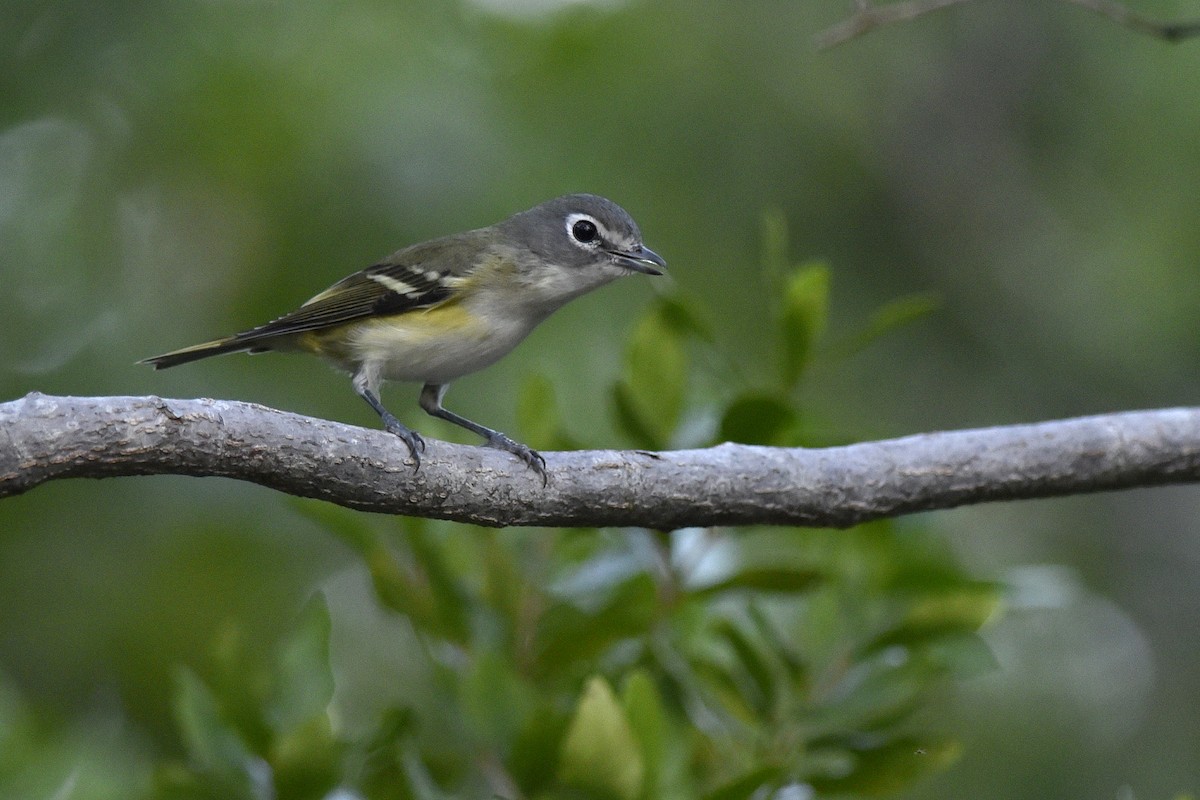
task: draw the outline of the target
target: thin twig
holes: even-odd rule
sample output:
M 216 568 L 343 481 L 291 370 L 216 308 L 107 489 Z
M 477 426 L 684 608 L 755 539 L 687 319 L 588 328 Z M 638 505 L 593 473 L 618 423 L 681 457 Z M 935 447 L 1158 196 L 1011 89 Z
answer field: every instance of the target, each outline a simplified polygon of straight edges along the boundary
M 1200 20 L 1171 23 L 1162 22 L 1132 10 L 1114 0 L 1059 0 L 1064 2 L 1079 6 L 1094 13 L 1104 16 L 1129 29 L 1171 42 L 1177 42 L 1200 34 Z
M 931 12 L 969 1 L 970 0 L 907 0 L 907 2 L 896 2 L 881 6 L 873 6 L 866 0 L 856 0 L 854 13 L 844 20 L 817 34 L 814 38 L 814 43 L 817 49 L 827 49 L 863 35 L 878 27 L 899 22 L 910 21 Z
M 908 0 L 880 6 L 873 5 L 867 0 L 855 0 L 853 13 L 846 19 L 816 34 L 813 41 L 817 49 L 828 49 L 863 35 L 880 26 L 912 20 L 922 16 L 970 0 Z M 1200 35 L 1200 20 L 1170 23 L 1161 21 L 1132 10 L 1115 0 L 1059 0 L 1103 16 L 1131 30 L 1171 42 L 1177 42 Z

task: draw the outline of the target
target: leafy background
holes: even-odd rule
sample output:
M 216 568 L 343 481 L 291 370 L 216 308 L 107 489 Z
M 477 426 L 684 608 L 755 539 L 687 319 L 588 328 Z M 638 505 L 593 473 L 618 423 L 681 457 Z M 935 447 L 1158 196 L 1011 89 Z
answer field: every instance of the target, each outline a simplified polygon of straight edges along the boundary
M 1198 46 L 1164 46 L 1058 2 L 970 3 L 818 54 L 810 37 L 848 12 L 849 3 L 397 2 L 4 2 L 0 19 L 0 392 L 232 397 L 371 426 L 377 423 L 339 375 L 303 359 L 231 357 L 159 374 L 133 364 L 138 358 L 257 323 L 405 243 L 485 223 L 567 190 L 605 193 L 629 209 L 671 267 L 670 281 L 626 280 L 563 310 L 502 364 L 451 389 L 450 407 L 541 445 L 697 444 L 724 436 L 808 444 L 1195 402 L 1200 244 Z M 494 532 L 343 514 L 226 481 L 166 478 L 51 484 L 0 506 L 0 795 L 18 797 L 319 796 L 336 788 L 370 797 L 488 796 L 509 782 L 524 796 L 713 796 L 898 793 L 914 797 L 1172 797 L 1200 786 L 1197 494 L 1192 487 L 966 509 L 852 531 Z M 388 405 L 422 431 L 466 442 L 416 411 L 412 387 L 392 387 Z M 1189 3 L 1145 0 L 1137 9 L 1170 18 L 1197 12 Z

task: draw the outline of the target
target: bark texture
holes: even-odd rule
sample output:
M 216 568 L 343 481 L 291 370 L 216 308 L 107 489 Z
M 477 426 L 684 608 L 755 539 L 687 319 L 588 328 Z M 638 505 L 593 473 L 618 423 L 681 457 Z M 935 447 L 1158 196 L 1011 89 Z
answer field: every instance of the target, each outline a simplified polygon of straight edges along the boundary
M 509 454 L 485 448 L 430 440 L 419 470 L 414 470 L 405 446 L 392 435 L 240 402 L 132 397 L 56 397 L 36 393 L 0 405 L 0 497 L 19 494 L 53 479 L 168 474 L 226 477 L 254 482 L 289 494 L 321 499 L 361 510 L 448 519 L 492 526 L 635 526 L 666 530 L 690 526 L 769 524 L 842 527 L 877 518 L 989 501 L 1057 496 L 1200 480 L 1200 409 L 1185 408 L 1130 412 L 1022 425 L 935 433 L 821 449 L 777 448 L 729 444 L 704 449 L 649 453 L 637 451 L 546 452 L 549 485 Z

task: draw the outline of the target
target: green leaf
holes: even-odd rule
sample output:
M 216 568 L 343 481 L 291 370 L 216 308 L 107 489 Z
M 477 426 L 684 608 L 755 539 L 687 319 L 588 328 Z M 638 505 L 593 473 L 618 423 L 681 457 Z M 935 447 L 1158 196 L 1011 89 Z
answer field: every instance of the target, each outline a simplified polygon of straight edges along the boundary
M 219 705 L 221 718 L 227 726 L 234 730 L 248 750 L 260 755 L 266 751 L 274 734 L 264 700 L 273 686 L 273 664 L 252 656 L 245 632 L 236 620 L 227 617 L 214 632 L 210 649 L 211 668 L 205 671 L 204 685 Z
M 786 281 L 782 298 L 782 343 L 783 347 L 782 370 L 783 386 L 790 390 L 797 382 L 811 361 L 814 348 L 824 332 L 827 320 L 830 286 L 830 270 L 825 264 L 811 263 L 799 267 Z
M 740 692 L 746 703 L 761 715 L 772 712 L 777 693 L 774 671 L 765 654 L 760 651 L 759 643 L 754 641 L 731 620 L 723 619 L 716 624 L 714 632 L 729 644 L 744 672 L 745 679 L 739 682 Z
M 236 731 L 223 718 L 216 699 L 206 685 L 190 669 L 182 668 L 176 673 L 176 687 L 173 703 L 175 719 L 190 760 L 200 771 L 217 776 L 237 787 L 239 797 L 253 796 L 252 784 L 248 771 L 254 757 Z
M 384 713 L 376 730 L 364 746 L 362 771 L 358 783 L 361 790 L 368 800 L 414 800 L 417 795 L 412 788 L 404 763 L 404 740 L 413 734 L 415 729 L 414 715 L 410 709 L 391 708 Z
M 751 800 L 762 795 L 761 788 L 765 786 L 777 786 L 783 780 L 783 772 L 779 767 L 770 765 L 756 767 L 736 778 L 723 784 L 705 795 L 703 800 Z
M 838 344 L 834 349 L 838 356 L 847 357 L 864 349 L 880 338 L 897 329 L 929 316 L 940 307 L 942 301 L 933 293 L 914 293 L 897 298 L 885 304 L 874 312 L 864 328 Z
M 904 617 L 900 623 L 874 638 L 864 649 L 867 654 L 895 645 L 913 646 L 943 637 L 974 633 L 998 610 L 1001 602 L 1000 587 L 994 583 L 983 581 L 961 581 L 944 587 L 933 587 L 919 593 L 910 601 Z
M 317 501 L 299 501 L 293 504 L 301 513 L 316 521 L 360 554 L 369 572 L 377 598 L 385 607 L 408 617 L 416 627 L 427 632 L 439 633 L 441 629 L 440 617 L 433 598 L 428 592 L 422 591 L 412 571 L 406 567 L 392 550 L 382 534 L 366 522 L 364 515 Z
M 666 324 L 681 335 L 694 337 L 704 342 L 713 343 L 715 338 L 711 324 L 701 314 L 698 302 L 677 294 L 670 296 L 662 296 L 658 301 L 658 312 Z
M 585 792 L 594 797 L 606 800 L 635 800 L 640 795 L 644 776 L 644 764 L 639 746 L 622 708 L 609 685 L 603 678 L 594 677 L 587 684 L 562 742 L 558 768 L 558 779 L 564 786 Z
M 977 677 L 994 671 L 1000 667 L 994 653 L 982 637 L 975 633 L 969 633 L 944 637 L 925 646 L 926 655 L 951 671 L 956 678 L 963 679 Z
M 731 403 L 722 417 L 718 432 L 718 441 L 760 445 L 789 445 L 788 435 L 795 427 L 798 417 L 791 405 L 772 395 L 759 393 L 748 393 L 740 396 Z
M 715 595 L 735 590 L 761 592 L 796 593 L 808 591 L 812 589 L 825 579 L 826 575 L 823 571 L 807 567 L 782 565 L 777 567 L 761 566 L 751 566 L 745 567 L 713 583 L 689 590 L 689 594 L 701 597 Z
M 774 622 L 764 610 L 761 603 L 751 602 L 746 605 L 746 611 L 758 634 L 786 675 L 788 685 L 779 687 L 781 691 L 791 688 L 794 695 L 802 695 L 807 698 L 812 693 L 811 670 L 809 666 L 797 651 L 795 639 L 781 632 L 779 625 Z
M 840 794 L 878 796 L 894 794 L 904 790 L 923 777 L 945 769 L 957 759 L 961 751 L 960 745 L 954 740 L 921 740 L 905 736 L 878 746 L 848 745 L 844 751 L 849 757 L 849 769 L 843 774 L 833 776 L 825 775 L 808 776 L 807 781 L 818 794 Z
M 454 571 L 449 565 L 437 541 L 425 531 L 425 521 L 408 518 L 402 522 L 406 540 L 420 569 L 420 577 L 426 582 L 424 587 L 433 605 L 432 609 L 437 625 L 436 630 L 442 636 L 456 642 L 466 642 L 469 638 L 468 606 L 469 600 L 463 587 Z
M 425 632 L 437 635 L 441 632 L 440 620 L 432 596 L 422 590 L 413 576 L 390 549 L 381 537 L 377 537 L 370 547 L 364 552 L 364 557 L 377 597 L 384 606 L 407 617 L 415 627 Z
M 331 623 L 327 606 L 322 595 L 318 594 L 312 598 L 303 611 L 296 629 L 282 645 L 279 652 L 275 684 L 272 721 L 277 731 L 285 731 L 295 726 L 308 723 L 313 718 L 323 718 L 333 694 L 334 682 L 329 655 Z
M 747 692 L 740 674 L 735 676 L 732 672 L 737 671 L 737 664 L 730 665 L 727 659 L 719 661 L 706 655 L 692 655 L 688 666 L 692 670 L 687 683 L 690 688 L 693 683 L 699 684 L 692 689 L 701 692 L 706 699 L 706 704 L 713 704 L 712 700 L 719 701 L 720 708 L 744 726 L 751 729 L 761 724 L 760 698 L 747 698 Z
M 681 336 L 664 318 L 659 308 L 654 308 L 644 315 L 635 328 L 627 345 L 624 370 L 617 399 L 621 417 L 631 416 L 637 423 L 625 426 L 640 432 L 647 432 L 658 447 L 669 441 L 682 413 L 687 379 L 687 356 Z
M 525 719 L 533 712 L 537 698 L 535 690 L 523 682 L 512 664 L 497 650 L 484 650 L 478 654 L 463 677 L 460 687 L 463 709 L 479 739 L 502 751 L 516 736 Z
M 892 667 L 876 662 L 851 671 L 830 693 L 835 698 L 807 714 L 805 726 L 812 738 L 810 744 L 813 748 L 821 745 L 823 737 L 837 737 L 846 731 L 879 731 L 887 729 L 908 717 L 940 678 L 940 671 L 917 659 L 909 659 L 903 664 Z
M 622 702 L 629 724 L 638 743 L 645 772 L 643 795 L 647 799 L 659 797 L 659 780 L 663 770 L 669 732 L 667 714 L 655 683 L 648 672 L 639 669 L 630 674 L 623 687 Z
M 426 534 L 423 520 L 408 518 L 402 522 L 403 536 L 415 563 L 404 564 L 381 533 L 364 521 L 363 515 L 323 503 L 306 501 L 293 504 L 299 511 L 317 522 L 361 554 L 368 568 L 377 597 L 387 607 L 407 616 L 415 626 L 428 633 L 462 643 L 468 636 L 465 601 L 462 590 L 452 571 L 446 566 L 436 543 Z
M 538 625 L 533 646 L 534 657 L 532 665 L 534 675 L 540 677 L 557 674 L 567 674 L 587 668 L 613 644 L 628 638 L 644 636 L 654 621 L 658 596 L 654 580 L 648 575 L 640 573 L 618 584 L 597 610 L 587 611 L 570 602 L 557 602 L 544 613 Z
M 327 796 L 337 784 L 341 776 L 341 757 L 343 748 L 335 739 L 329 717 L 323 713 L 312 717 L 307 722 L 288 731 L 274 742 L 269 759 L 275 783 L 275 796 L 300 800 L 318 800 Z
M 380 532 L 367 522 L 363 514 L 318 501 L 299 500 L 292 503 L 301 514 L 312 519 L 360 554 L 368 569 L 377 598 L 386 607 L 409 618 L 413 625 L 425 632 L 440 636 L 462 635 L 461 626 L 446 625 L 446 610 L 440 607 L 433 593 L 426 591 L 420 576 L 400 559 Z M 420 528 L 411 524 L 408 530 Z
M 760 226 L 763 256 L 762 256 L 764 271 L 771 283 L 770 291 L 777 291 L 778 283 L 789 265 L 787 219 L 780 208 L 772 208 L 763 212 Z
M 546 704 L 534 711 L 524 723 L 514 742 L 508 764 L 509 771 L 526 796 L 537 796 L 553 782 L 557 773 L 562 742 L 567 730 L 570 720 L 566 715 L 551 708 Z

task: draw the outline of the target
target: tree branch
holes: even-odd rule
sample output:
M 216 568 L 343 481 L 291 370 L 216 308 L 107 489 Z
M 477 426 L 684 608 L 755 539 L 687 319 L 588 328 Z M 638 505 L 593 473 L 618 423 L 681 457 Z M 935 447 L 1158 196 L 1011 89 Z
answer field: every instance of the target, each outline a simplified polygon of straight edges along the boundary
M 895 2 L 882 6 L 873 6 L 866 0 L 857 0 L 853 14 L 844 20 L 814 35 L 814 43 L 817 49 L 828 49 L 863 35 L 880 26 L 911 20 L 946 7 L 959 4 L 970 0 L 907 0 L 907 2 Z
M 1163 22 L 1133 11 L 1114 0 L 1060 0 L 1078 6 L 1105 17 L 1129 29 L 1171 42 L 1176 42 L 1200 35 L 1200 20 L 1195 20 L 1172 23 Z
M 854 12 L 844 20 L 815 35 L 814 42 L 817 49 L 827 49 L 844 43 L 884 25 L 913 20 L 921 16 L 970 0 L 907 0 L 874 7 L 868 0 L 856 0 Z M 1163 22 L 1131 10 L 1115 0 L 1059 0 L 1103 16 L 1131 30 L 1171 42 L 1176 42 L 1200 35 L 1200 20 L 1171 23 Z
M 544 453 L 550 478 L 548 486 L 505 452 L 430 440 L 419 471 L 414 471 L 405 447 L 389 434 L 238 402 L 147 397 L 54 397 L 36 393 L 0 405 L 0 498 L 19 494 L 56 478 L 165 474 L 230 477 L 367 511 L 449 519 L 486 525 L 597 526 L 629 525 L 660 529 L 721 524 L 784 524 L 842 527 L 877 518 L 989 501 L 1046 497 L 1200 480 L 1200 409 L 1185 408 L 1123 413 L 1033 424 L 938 433 L 821 449 L 779 448 L 726 444 L 706 449 L 663 452 L 589 451 Z

